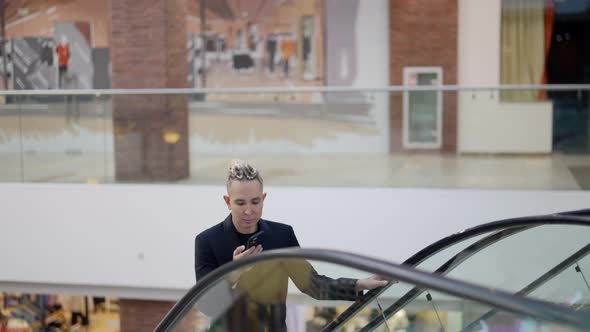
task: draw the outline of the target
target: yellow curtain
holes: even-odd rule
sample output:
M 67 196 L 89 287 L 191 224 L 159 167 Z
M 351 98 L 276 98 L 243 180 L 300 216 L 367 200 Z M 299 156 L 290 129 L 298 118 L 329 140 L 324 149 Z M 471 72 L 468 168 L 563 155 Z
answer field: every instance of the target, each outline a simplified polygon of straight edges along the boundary
M 501 38 L 501 84 L 509 84 L 528 85 L 541 83 L 545 64 L 544 7 L 544 0 L 503 0 L 502 5 Z M 501 91 L 501 101 L 518 102 L 529 102 L 538 100 L 538 92 L 531 90 L 521 91 Z

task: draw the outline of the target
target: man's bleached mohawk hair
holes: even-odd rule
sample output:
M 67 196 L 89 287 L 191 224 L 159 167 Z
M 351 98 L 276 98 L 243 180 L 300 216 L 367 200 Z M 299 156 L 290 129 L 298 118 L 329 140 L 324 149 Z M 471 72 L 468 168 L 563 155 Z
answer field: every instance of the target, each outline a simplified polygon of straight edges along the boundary
M 228 192 L 232 182 L 235 181 L 247 181 L 258 180 L 262 186 L 263 182 L 261 175 L 258 170 L 252 165 L 248 163 L 241 160 L 233 160 L 230 164 L 228 172 L 227 184 L 227 188 Z

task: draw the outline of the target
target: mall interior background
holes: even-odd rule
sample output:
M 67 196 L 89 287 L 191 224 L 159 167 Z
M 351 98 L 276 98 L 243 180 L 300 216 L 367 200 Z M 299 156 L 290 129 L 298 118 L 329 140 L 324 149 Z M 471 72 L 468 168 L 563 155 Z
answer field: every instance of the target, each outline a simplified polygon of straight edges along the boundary
M 7 216 L 2 222 L 0 285 L 3 315 L 20 310 L 21 318 L 39 324 L 23 303 L 42 303 L 53 310 L 50 317 L 67 326 L 89 321 L 88 331 L 148 330 L 193 283 L 193 236 L 226 216 L 221 199 L 227 162 L 237 157 L 254 161 L 263 171 L 270 195 L 264 215 L 295 226 L 304 246 L 350 249 L 348 240 L 358 233 L 339 224 L 338 220 L 364 224 L 371 229 L 388 229 L 361 240 L 355 251 L 400 262 L 415 251 L 441 237 L 473 225 L 501 218 L 586 208 L 590 183 L 590 95 L 587 85 L 590 80 L 590 0 L 443 0 L 434 2 L 390 0 L 4 0 L 4 43 L 0 60 L 2 90 L 21 92 L 34 89 L 37 95 L 3 94 L 0 114 L 0 193 Z M 177 94 L 153 93 L 148 95 L 95 93 L 59 95 L 61 90 L 126 89 L 192 89 L 210 88 Z M 578 84 L 579 89 L 503 91 L 493 87 L 509 85 Z M 463 87 L 457 90 L 408 92 L 383 89 L 390 86 L 441 86 Z M 328 220 L 322 229 L 339 228 L 339 237 L 326 239 L 317 230 L 317 220 Z M 293 206 L 294 201 L 309 207 L 303 211 Z M 14 259 L 14 248 L 19 248 L 22 259 Z

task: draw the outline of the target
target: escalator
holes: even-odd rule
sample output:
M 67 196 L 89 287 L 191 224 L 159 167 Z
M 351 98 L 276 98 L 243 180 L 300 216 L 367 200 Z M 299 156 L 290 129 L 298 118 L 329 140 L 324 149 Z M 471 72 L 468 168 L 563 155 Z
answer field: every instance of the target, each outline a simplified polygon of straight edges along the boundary
M 179 302 L 159 325 L 156 331 L 285 331 L 350 331 L 578 331 L 589 330 L 590 287 L 587 282 L 590 271 L 590 221 L 587 217 L 589 210 L 546 216 L 510 219 L 481 225 L 447 237 L 425 248 L 408 259 L 401 266 L 372 258 L 340 252 L 305 249 L 274 250 L 256 256 L 243 262 L 233 262 L 223 266 L 200 282 Z M 375 273 L 392 281 L 386 286 L 358 296 L 338 287 L 338 277 L 362 278 Z M 336 281 L 322 282 L 323 275 L 331 277 Z
M 590 289 L 585 278 L 590 269 L 590 260 L 588 256 L 590 241 L 590 219 L 584 218 L 589 210 L 583 210 L 556 215 L 510 219 L 481 225 L 445 238 L 425 248 L 405 261 L 404 264 L 427 271 L 505 291 L 573 307 L 579 310 L 587 310 L 590 299 Z M 398 312 L 411 307 L 413 302 L 428 297 L 435 303 L 425 289 L 415 288 L 404 291 L 395 287 L 385 287 L 377 291 L 369 292 L 363 299 L 356 302 L 342 314 L 327 325 L 323 331 L 339 330 L 345 322 L 354 317 L 368 303 L 379 297 L 398 298 L 392 305 L 384 309 L 384 317 L 376 317 L 361 331 L 370 331 L 382 325 L 383 321 L 392 317 Z

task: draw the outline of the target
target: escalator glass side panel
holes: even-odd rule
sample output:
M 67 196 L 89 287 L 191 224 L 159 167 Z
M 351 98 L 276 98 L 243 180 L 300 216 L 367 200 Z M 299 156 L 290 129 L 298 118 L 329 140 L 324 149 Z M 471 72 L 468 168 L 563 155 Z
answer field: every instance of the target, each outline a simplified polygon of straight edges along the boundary
M 321 331 L 359 296 L 356 288 L 358 280 L 374 276 L 378 270 L 382 278 L 395 284 L 344 325 L 336 330 L 341 331 L 366 331 L 368 322 L 379 316 L 383 316 L 385 309 L 411 289 L 417 287 L 423 287 L 425 282 L 432 287 L 438 287 L 432 280 L 445 284 L 444 277 L 423 273 L 391 264 L 391 274 L 384 269 L 361 268 L 353 264 L 327 262 L 316 259 L 288 258 L 277 258 L 257 261 L 251 265 L 229 271 L 213 282 L 209 282 L 196 298 L 190 299 L 190 305 L 168 330 L 177 331 Z M 499 311 L 498 320 L 490 323 L 486 328 L 526 327 L 531 326 L 558 331 L 579 331 L 579 326 L 557 324 L 546 317 L 542 317 L 532 312 L 517 312 L 493 306 L 485 298 L 485 294 L 494 297 L 493 293 L 483 288 L 477 292 L 481 298 L 476 300 L 432 288 L 429 299 L 418 298 L 397 314 L 387 319 L 387 323 L 375 328 L 380 331 L 393 331 L 403 328 L 414 331 L 448 331 L 462 327 L 479 314 L 495 309 Z M 413 283 L 414 274 L 419 276 Z M 471 287 L 465 283 L 464 288 Z

